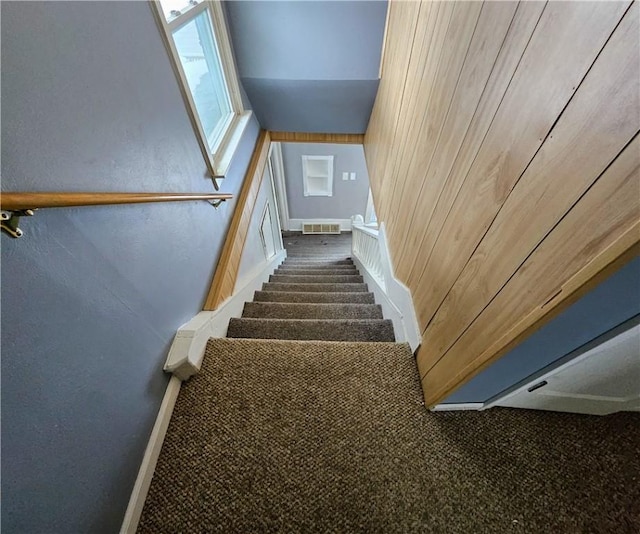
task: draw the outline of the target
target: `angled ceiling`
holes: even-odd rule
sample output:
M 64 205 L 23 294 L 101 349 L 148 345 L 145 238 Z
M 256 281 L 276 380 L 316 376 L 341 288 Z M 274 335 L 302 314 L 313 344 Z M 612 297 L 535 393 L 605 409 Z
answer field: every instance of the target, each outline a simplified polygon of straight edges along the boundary
M 226 3 L 230 30 L 241 80 L 258 118 L 264 128 L 281 131 L 336 133 L 365 133 L 377 91 L 379 70 L 387 7 L 387 1 L 369 1 L 238 1 Z

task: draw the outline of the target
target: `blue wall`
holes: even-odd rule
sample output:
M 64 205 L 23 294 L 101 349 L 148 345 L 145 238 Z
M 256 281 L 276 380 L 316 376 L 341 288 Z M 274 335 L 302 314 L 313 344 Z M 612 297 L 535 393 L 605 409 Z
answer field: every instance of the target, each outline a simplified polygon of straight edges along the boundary
M 601 335 L 640 313 L 640 258 L 636 258 L 596 287 L 487 369 L 476 376 L 445 400 L 444 403 L 484 402 Z
M 168 379 L 161 369 L 175 331 L 201 309 L 235 203 L 228 203 L 217 210 L 204 202 L 42 210 L 20 224 L 26 235 L 17 240 L 2 235 L 2 531 L 32 533 L 114 532 L 118 531 Z M 2 2 L 2 190 L 175 191 L 210 193 L 213 189 L 158 30 L 147 2 Z M 252 120 L 223 185 L 223 190 L 237 194 L 258 133 L 258 123 Z
M 369 189 L 369 180 L 363 146 L 361 145 L 318 143 L 282 143 L 282 151 L 289 215 L 290 219 L 349 219 L 355 214 L 365 215 Z M 333 165 L 333 196 L 304 196 L 302 155 L 334 156 Z M 356 172 L 356 180 L 343 181 L 342 172 Z
M 240 74 L 257 116 L 264 127 L 273 130 L 339 133 L 365 133 L 376 95 L 387 7 L 386 0 L 364 1 L 249 1 L 227 2 L 229 23 Z

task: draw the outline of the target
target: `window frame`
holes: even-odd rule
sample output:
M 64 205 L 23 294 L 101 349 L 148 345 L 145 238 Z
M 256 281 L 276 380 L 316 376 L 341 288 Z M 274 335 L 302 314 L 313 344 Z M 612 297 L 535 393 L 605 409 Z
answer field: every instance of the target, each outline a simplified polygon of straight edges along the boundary
M 244 109 L 237 72 L 221 0 L 203 0 L 167 23 L 160 0 L 149 0 L 150 5 L 174 70 L 187 112 L 191 121 L 211 178 L 224 178 L 252 112 Z M 209 139 L 202 125 L 177 49 L 172 33 L 208 10 L 214 42 L 219 55 L 224 84 L 227 89 L 231 111 L 224 124 L 222 134 L 213 152 L 209 145 Z M 218 190 L 218 185 L 214 179 L 214 185 Z

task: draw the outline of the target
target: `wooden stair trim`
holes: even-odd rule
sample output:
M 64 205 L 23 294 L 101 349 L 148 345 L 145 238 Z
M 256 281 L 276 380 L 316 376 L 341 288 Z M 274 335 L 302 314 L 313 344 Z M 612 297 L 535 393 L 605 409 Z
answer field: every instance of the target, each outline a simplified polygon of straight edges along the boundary
M 202 310 L 208 311 L 217 309 L 225 300 L 232 296 L 238 273 L 243 251 L 250 225 L 252 216 L 267 162 L 271 140 L 268 132 L 262 129 L 259 135 L 247 170 L 221 254 L 214 275 L 209 292 Z

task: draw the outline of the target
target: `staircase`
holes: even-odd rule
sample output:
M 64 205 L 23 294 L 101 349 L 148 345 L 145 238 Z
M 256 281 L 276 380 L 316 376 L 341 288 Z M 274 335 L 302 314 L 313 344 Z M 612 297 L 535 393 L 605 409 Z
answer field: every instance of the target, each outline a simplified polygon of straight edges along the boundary
M 636 519 L 637 485 L 629 477 L 638 463 L 639 427 L 633 413 L 597 418 L 558 413 L 499 409 L 483 411 L 432 413 L 425 409 L 416 364 L 408 344 L 393 342 L 393 332 L 350 259 L 349 236 L 287 237 L 288 259 L 245 307 L 241 318 L 231 320 L 227 338 L 209 340 L 200 373 L 182 384 L 137 528 L 140 533 L 213 532 L 227 533 L 354 532 L 396 533 L 541 532 L 639 532 Z
M 395 339 L 391 321 L 383 319 L 381 307 L 374 303 L 374 298 L 348 255 L 344 236 L 323 236 L 319 239 L 315 236 L 303 236 L 296 238 L 290 238 L 287 259 L 255 295 L 254 301 L 245 304 L 242 317 L 231 319 L 227 334 L 228 338 L 257 338 L 262 339 L 391 342 Z
M 408 414 L 401 390 L 409 390 L 414 410 L 424 410 L 414 360 L 408 344 L 395 343 L 392 321 L 386 320 L 351 259 L 351 235 L 286 236 L 287 259 L 244 307 L 242 317 L 230 319 L 226 339 L 209 339 L 201 372 L 182 385 L 140 521 L 138 532 L 298 532 L 352 531 L 382 523 L 405 525 L 403 507 L 389 506 L 385 481 L 396 467 L 396 452 L 416 440 L 395 432 L 391 445 L 383 419 L 399 420 L 401 412 Z M 350 495 L 351 511 L 344 511 L 342 499 Z

